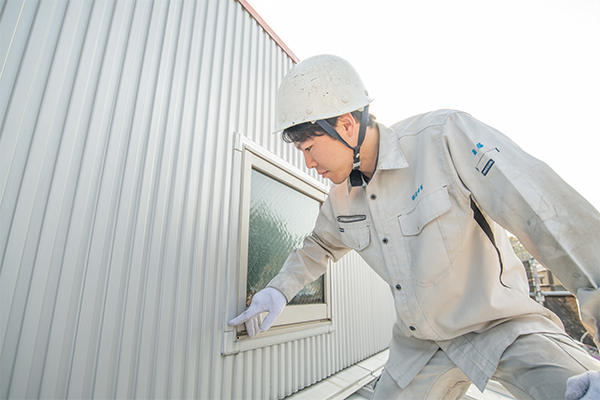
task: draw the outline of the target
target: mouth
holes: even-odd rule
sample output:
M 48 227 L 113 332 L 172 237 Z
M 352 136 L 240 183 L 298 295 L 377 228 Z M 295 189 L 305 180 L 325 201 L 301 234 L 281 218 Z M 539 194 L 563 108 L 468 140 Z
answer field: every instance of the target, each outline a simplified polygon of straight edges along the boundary
M 319 173 L 324 179 L 328 173 L 328 171 L 324 171 L 320 173 Z

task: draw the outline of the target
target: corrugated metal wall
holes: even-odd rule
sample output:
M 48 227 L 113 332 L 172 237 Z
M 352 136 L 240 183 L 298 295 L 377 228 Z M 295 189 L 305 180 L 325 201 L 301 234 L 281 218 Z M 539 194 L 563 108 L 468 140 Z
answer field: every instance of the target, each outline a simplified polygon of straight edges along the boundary
M 274 95 L 280 80 L 293 63 L 241 4 L 232 0 L 167 1 L 0 0 L 0 398 L 280 398 L 387 347 L 393 311 L 387 286 L 352 254 L 333 267 L 335 329 L 333 333 L 225 357 L 220 354 L 225 315 L 227 262 L 234 130 L 244 135 L 305 171 L 300 153 L 272 134 Z M 383 307 L 366 300 L 381 297 Z

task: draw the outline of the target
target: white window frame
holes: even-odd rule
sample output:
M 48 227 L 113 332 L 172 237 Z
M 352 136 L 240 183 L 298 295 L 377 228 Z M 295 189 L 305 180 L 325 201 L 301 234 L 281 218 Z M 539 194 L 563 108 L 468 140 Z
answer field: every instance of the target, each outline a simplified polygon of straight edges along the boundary
M 222 354 L 227 355 L 330 332 L 334 331 L 331 301 L 331 293 L 330 264 L 324 276 L 325 304 L 287 305 L 268 332 L 261 332 L 251 340 L 245 333 L 245 328 L 243 324 L 237 327 L 230 327 L 225 322 L 238 315 L 246 309 L 247 271 L 251 182 L 251 172 L 255 169 L 316 200 L 323 204 L 328 193 L 328 187 L 292 165 L 243 136 L 236 133 L 234 157 L 234 171 L 232 183 L 232 210 L 230 224 L 231 234 L 229 258 L 228 303 L 225 321 L 224 336 Z

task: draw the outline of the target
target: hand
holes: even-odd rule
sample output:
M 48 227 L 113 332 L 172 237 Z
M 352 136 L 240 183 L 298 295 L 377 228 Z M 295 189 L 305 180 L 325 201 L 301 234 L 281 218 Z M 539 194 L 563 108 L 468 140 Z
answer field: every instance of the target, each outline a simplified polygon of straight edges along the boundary
M 267 287 L 254 295 L 250 307 L 237 317 L 227 322 L 231 326 L 235 326 L 245 322 L 246 330 L 250 338 L 253 337 L 261 331 L 266 332 L 272 325 L 276 319 L 281 313 L 288 301 L 283 294 L 275 288 Z M 260 313 L 266 311 L 269 313 L 263 322 Z
M 600 399 L 600 371 L 588 371 L 588 372 L 569 378 L 567 382 L 566 400 L 585 400 Z

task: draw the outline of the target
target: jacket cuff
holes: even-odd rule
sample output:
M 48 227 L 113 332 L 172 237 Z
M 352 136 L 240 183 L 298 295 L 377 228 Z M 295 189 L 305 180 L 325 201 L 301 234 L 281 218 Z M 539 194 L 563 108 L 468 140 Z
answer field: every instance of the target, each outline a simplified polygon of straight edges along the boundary
M 286 298 L 288 303 L 292 300 L 297 293 L 302 290 L 304 286 L 292 275 L 285 273 L 280 273 L 268 283 L 267 287 L 271 287 L 276 289 L 280 291 Z
M 579 305 L 581 318 L 584 326 L 593 336 L 597 346 L 600 345 L 600 289 L 581 288 L 577 290 L 577 297 Z

